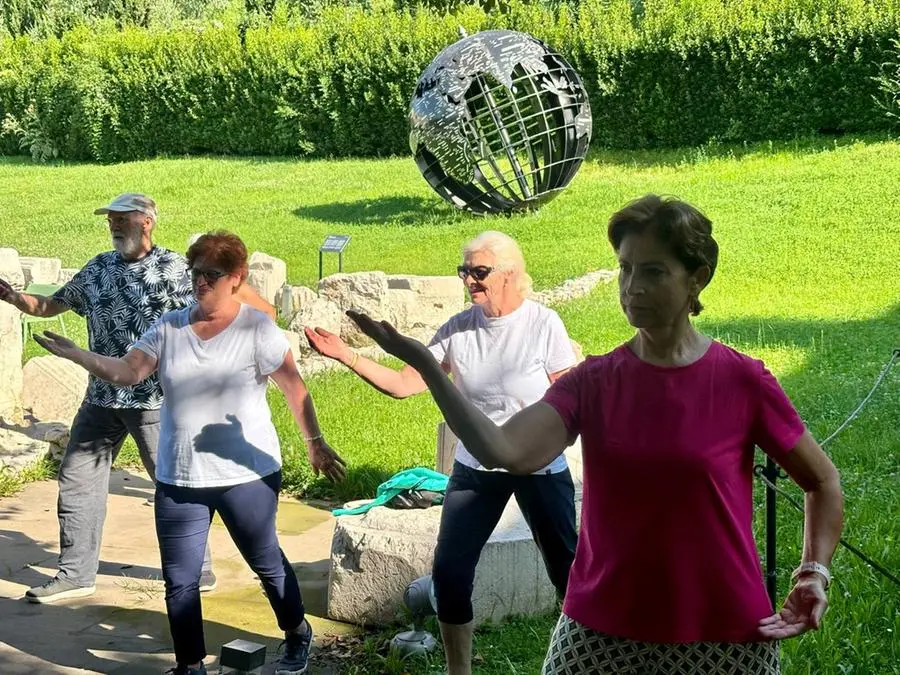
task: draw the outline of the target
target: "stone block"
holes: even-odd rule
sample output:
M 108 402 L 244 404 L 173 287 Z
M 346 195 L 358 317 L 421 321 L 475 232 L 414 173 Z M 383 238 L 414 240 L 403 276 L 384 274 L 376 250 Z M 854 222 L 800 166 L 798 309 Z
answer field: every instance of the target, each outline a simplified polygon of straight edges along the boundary
M 436 450 L 435 471 L 449 476 L 452 473 L 455 451 L 458 439 L 453 432 L 445 422 L 439 422 L 437 428 L 437 443 Z
M 411 290 L 423 297 L 444 297 L 463 303 L 465 291 L 463 281 L 457 276 L 433 276 L 411 275 L 389 275 L 388 280 L 388 288 L 393 289 L 400 289 Z
M 68 360 L 52 355 L 31 358 L 25 365 L 23 372 L 23 407 L 30 410 L 35 419 L 42 421 L 59 421 L 70 425 L 83 400 L 88 385 L 88 374 L 84 369 Z
M 32 438 L 25 434 L 10 429 L 0 428 L 0 468 L 7 468 L 17 472 L 33 464 L 48 455 L 50 448 L 49 443 L 38 439 Z
M 433 333 L 451 317 L 464 309 L 464 287 L 460 278 L 444 276 L 438 277 L 403 275 L 388 276 L 388 296 L 391 318 L 399 330 L 406 331 L 418 329 L 427 329 Z
M 430 573 L 442 507 L 408 510 L 395 510 L 383 507 L 377 507 L 360 516 L 342 516 L 338 518 L 332 544 L 328 605 L 329 618 L 361 625 L 387 625 L 404 618 L 403 591 L 412 580 Z M 533 615 L 554 609 L 556 602 L 555 590 L 549 580 L 541 557 L 515 500 L 510 500 L 497 527 L 482 552 L 476 571 L 473 596 L 474 620 L 477 625 L 489 620 L 497 621 L 512 615 Z
M 318 298 L 317 293 L 312 289 L 302 286 L 293 286 L 285 284 L 276 294 L 276 300 L 275 305 L 278 311 L 281 315 L 289 320 L 293 318 L 296 313 L 306 306 L 313 304 Z
M 63 286 L 73 279 L 74 277 L 80 270 L 75 268 L 61 268 L 60 271 L 58 281 L 58 285 Z
M 56 422 L 34 424 L 40 438 L 49 444 L 49 452 L 52 458 L 58 461 L 61 461 L 66 449 L 70 436 L 70 426 L 67 424 Z
M 301 337 L 298 333 L 288 330 L 283 330 L 282 332 L 288 340 L 291 352 L 293 355 L 295 360 L 299 358 L 301 340 L 305 341 L 306 337 Z
M 331 300 L 338 306 L 342 314 L 341 337 L 352 347 L 370 346 L 372 343 L 344 313 L 348 310 L 352 310 L 364 313 L 377 320 L 392 320 L 388 291 L 387 276 L 382 272 L 340 273 L 326 277 L 319 282 L 318 290 L 321 297 Z
M 289 325 L 289 330 L 300 336 L 297 358 L 305 357 L 314 353 L 309 344 L 303 332 L 306 326 L 313 328 L 319 327 L 340 336 L 342 328 L 343 315 L 337 304 L 325 298 L 317 296 L 315 300 L 301 307 L 293 317 Z
M 59 258 L 26 257 L 22 256 L 20 260 L 25 280 L 25 286 L 32 283 L 39 284 L 58 284 L 61 267 L 61 262 Z
M 286 263 L 282 260 L 260 252 L 254 252 L 249 258 L 249 274 L 247 283 L 256 290 L 258 294 L 271 304 L 275 304 L 277 291 L 286 283 Z
M 12 285 L 12 287 L 18 290 L 23 290 L 26 284 L 25 278 L 18 253 L 15 249 L 9 248 L 0 248 L 0 277 Z
M 23 380 L 22 357 L 23 346 L 21 314 L 16 308 L 6 302 L 0 302 L 0 368 L 0 417 L 8 421 L 20 421 L 22 413 L 22 396 Z

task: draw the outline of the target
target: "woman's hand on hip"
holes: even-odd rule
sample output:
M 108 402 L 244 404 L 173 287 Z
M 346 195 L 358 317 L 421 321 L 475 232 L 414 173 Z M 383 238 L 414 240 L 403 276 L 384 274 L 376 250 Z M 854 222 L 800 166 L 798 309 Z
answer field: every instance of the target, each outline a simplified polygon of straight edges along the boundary
M 809 630 L 817 630 L 828 605 L 828 601 L 823 580 L 818 574 L 809 574 L 798 579 L 788 596 L 781 611 L 760 621 L 758 629 L 762 636 L 769 639 L 783 639 L 797 636 Z
M 346 463 L 324 439 L 318 439 L 309 443 L 308 450 L 308 457 L 315 476 L 323 475 L 332 482 L 340 482 L 346 477 Z

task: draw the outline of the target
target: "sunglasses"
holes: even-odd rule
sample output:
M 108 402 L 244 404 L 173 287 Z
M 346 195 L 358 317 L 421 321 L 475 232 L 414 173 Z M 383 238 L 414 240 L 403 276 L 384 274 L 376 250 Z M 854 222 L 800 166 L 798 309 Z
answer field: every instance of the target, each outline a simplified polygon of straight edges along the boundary
M 481 265 L 472 267 L 464 265 L 457 266 L 457 274 L 464 282 L 467 277 L 471 275 L 473 279 L 480 282 L 485 280 L 494 269 L 493 267 Z
M 216 283 L 221 278 L 228 275 L 223 272 L 217 270 L 192 268 L 190 271 L 192 280 L 195 282 L 202 276 L 210 286 Z

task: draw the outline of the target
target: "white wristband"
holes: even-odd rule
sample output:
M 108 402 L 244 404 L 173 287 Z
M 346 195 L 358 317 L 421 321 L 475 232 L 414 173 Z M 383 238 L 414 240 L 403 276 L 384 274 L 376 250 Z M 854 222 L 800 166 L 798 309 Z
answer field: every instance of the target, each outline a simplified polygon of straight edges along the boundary
M 827 589 L 831 584 L 832 578 L 830 572 L 827 567 L 818 562 L 807 562 L 802 564 L 796 569 L 794 571 L 791 576 L 792 581 L 797 579 L 800 575 L 808 573 L 819 573 L 825 580 L 825 588 Z

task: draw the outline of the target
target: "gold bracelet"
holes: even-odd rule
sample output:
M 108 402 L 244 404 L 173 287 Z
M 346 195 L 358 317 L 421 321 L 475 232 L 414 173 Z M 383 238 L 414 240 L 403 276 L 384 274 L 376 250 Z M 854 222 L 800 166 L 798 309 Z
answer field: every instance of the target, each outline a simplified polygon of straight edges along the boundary
M 351 360 L 349 364 L 348 365 L 349 369 L 353 370 L 359 358 L 359 354 L 355 352 L 354 352 Z

